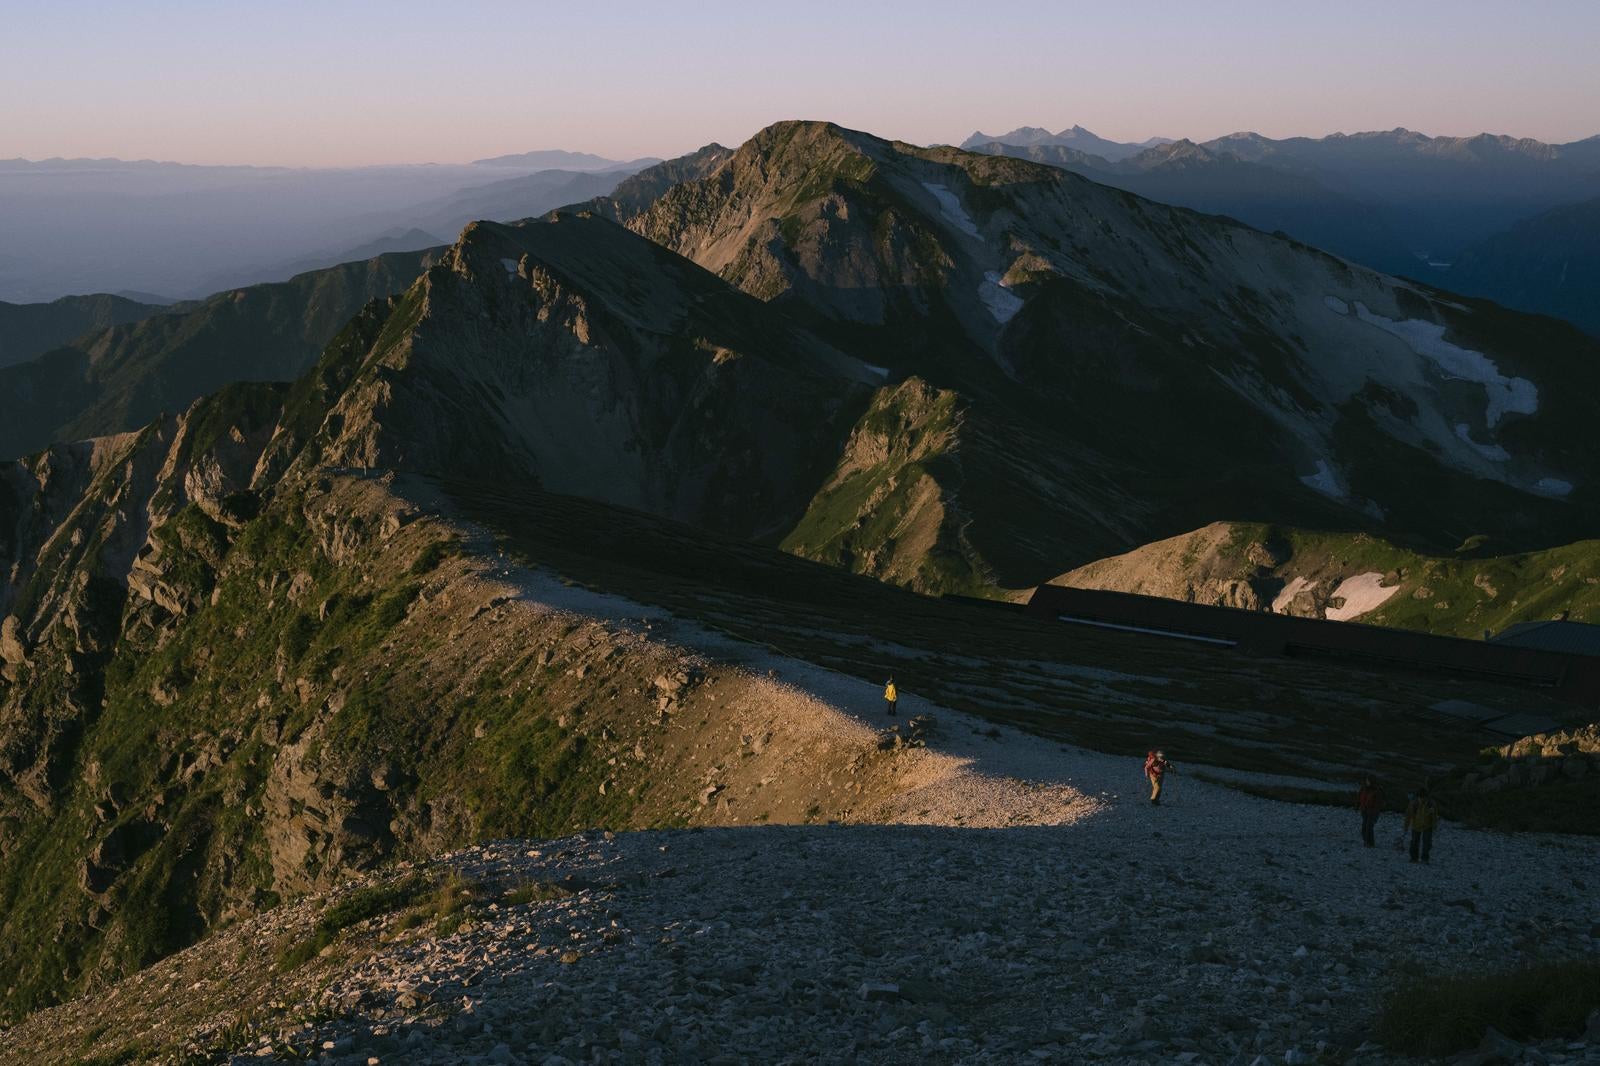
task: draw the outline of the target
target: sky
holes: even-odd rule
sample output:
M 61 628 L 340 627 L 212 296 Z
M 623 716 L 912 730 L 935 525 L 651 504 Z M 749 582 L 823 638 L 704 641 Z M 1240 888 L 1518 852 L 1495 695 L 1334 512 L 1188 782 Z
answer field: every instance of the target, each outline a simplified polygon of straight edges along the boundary
M 960 3 L 859 0 L 552 3 L 492 0 L 152 0 L 107 2 L 0 0 L 0 158 L 113 157 L 202 163 L 330 166 L 451 161 L 558 147 L 623 159 L 678 155 L 711 141 L 735 145 L 770 122 L 788 118 L 824 119 L 917 143 L 959 142 L 976 129 L 996 134 L 1021 125 L 1084 126 L 1112 139 L 1139 140 L 1156 135 L 1201 140 L 1243 129 L 1278 137 L 1405 127 L 1439 135 L 1507 133 L 1560 143 L 1600 133 L 1600 4 L 1592 0 L 1319 2 L 1235 0 Z

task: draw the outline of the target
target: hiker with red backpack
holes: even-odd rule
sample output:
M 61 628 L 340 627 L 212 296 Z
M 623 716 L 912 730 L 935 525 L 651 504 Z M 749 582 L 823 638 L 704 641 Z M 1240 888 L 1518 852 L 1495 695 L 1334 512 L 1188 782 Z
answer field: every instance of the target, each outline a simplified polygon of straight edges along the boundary
M 1168 772 L 1176 772 L 1161 750 L 1151 750 L 1147 755 L 1144 766 L 1144 772 L 1152 787 L 1150 801 L 1152 805 L 1159 805 L 1163 786 L 1163 779 Z
M 1375 824 L 1383 808 L 1383 792 L 1371 775 L 1366 775 L 1358 792 L 1356 805 L 1361 817 L 1361 834 L 1364 847 L 1375 848 Z

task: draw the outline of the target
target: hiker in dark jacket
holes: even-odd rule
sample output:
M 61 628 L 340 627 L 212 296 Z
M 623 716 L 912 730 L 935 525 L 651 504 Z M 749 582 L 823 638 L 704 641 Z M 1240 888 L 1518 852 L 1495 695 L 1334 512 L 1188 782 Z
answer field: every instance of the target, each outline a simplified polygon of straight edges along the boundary
M 1429 863 L 1433 833 L 1440 819 L 1439 810 L 1427 787 L 1423 786 L 1412 798 L 1405 813 L 1405 828 L 1410 833 L 1409 856 L 1411 862 Z
M 1356 805 L 1361 817 L 1361 835 L 1364 846 L 1370 848 L 1375 847 L 1375 824 L 1383 808 L 1383 793 L 1370 774 L 1363 779 L 1356 801 Z

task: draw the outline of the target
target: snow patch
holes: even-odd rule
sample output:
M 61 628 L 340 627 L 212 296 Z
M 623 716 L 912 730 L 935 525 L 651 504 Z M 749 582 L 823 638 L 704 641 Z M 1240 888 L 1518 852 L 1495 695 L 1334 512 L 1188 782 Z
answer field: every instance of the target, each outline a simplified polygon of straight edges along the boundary
M 1468 445 L 1482 457 L 1493 462 L 1507 462 L 1511 457 L 1508 451 L 1498 444 L 1485 445 L 1473 439 L 1471 435 L 1470 427 L 1465 424 L 1457 424 L 1455 428 L 1456 436 Z
M 1024 306 L 1024 301 L 1006 288 L 997 272 L 985 272 L 983 283 L 978 288 L 979 297 L 997 321 L 1003 323 L 1009 321 Z
M 1481 353 L 1464 348 L 1444 340 L 1445 326 L 1423 320 L 1393 320 L 1374 313 L 1359 301 L 1355 303 L 1356 314 L 1361 320 L 1403 340 L 1416 353 L 1431 361 L 1445 377 L 1484 384 L 1487 399 L 1486 422 L 1492 429 L 1504 413 L 1534 414 L 1538 408 L 1537 389 L 1531 381 L 1521 378 L 1509 378 L 1500 373 L 1495 363 Z
M 1321 494 L 1342 501 L 1347 497 L 1335 471 L 1326 459 L 1318 459 L 1316 471 L 1312 474 L 1298 477 L 1301 482 Z
M 920 183 L 935 197 L 946 220 L 962 231 L 973 237 L 981 236 L 979 229 L 965 210 L 957 194 L 944 184 L 929 182 Z
M 1310 581 L 1302 576 L 1296 576 L 1280 591 L 1271 604 L 1272 613 L 1283 613 L 1297 596 L 1302 592 L 1315 588 L 1317 582 Z
M 499 261 L 510 276 L 516 276 L 518 272 L 518 261 L 510 258 L 503 258 Z
M 1538 480 L 1535 485 L 1535 490 L 1542 494 L 1559 497 L 1570 495 L 1574 486 L 1566 480 L 1550 477 L 1546 477 Z
M 1349 311 L 1349 306 L 1345 301 L 1333 296 L 1329 295 L 1324 297 L 1324 302 L 1327 307 L 1334 312 L 1340 315 L 1348 315 Z
M 1399 590 L 1399 585 L 1382 587 L 1383 575 L 1377 572 L 1368 572 L 1345 579 L 1332 593 L 1332 599 L 1344 599 L 1343 607 L 1328 607 L 1324 612 L 1327 619 L 1337 621 L 1350 621 L 1377 608 Z
M 889 376 L 889 371 L 887 368 L 863 363 L 864 368 L 883 380 L 887 380 Z

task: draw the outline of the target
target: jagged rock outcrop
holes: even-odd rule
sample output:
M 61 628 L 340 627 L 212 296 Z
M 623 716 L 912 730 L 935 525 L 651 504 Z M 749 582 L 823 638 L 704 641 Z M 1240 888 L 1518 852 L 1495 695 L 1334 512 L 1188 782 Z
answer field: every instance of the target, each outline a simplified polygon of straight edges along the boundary
M 1498 748 L 1494 759 L 1466 774 L 1459 785 L 1464 792 L 1484 794 L 1564 783 L 1588 782 L 1592 786 L 1600 782 L 1600 725 L 1591 724 L 1580 728 L 1529 736 Z
M 394 851 L 392 824 L 398 813 L 389 808 L 387 792 L 395 784 L 393 771 L 379 767 L 363 773 L 359 768 L 330 759 L 326 765 L 320 760 L 327 725 L 319 723 L 293 743 L 278 748 L 261 802 L 264 843 L 270 858 L 274 891 L 289 895 L 329 886 L 356 870 L 370 869 Z M 326 708 L 335 715 L 342 703 L 336 694 Z
M 688 262 L 595 215 L 567 214 L 516 227 L 476 223 L 400 303 L 350 387 L 333 408 L 320 461 L 372 469 L 393 467 L 445 477 L 491 479 L 519 470 L 551 490 L 577 493 L 746 536 L 769 534 L 794 520 L 837 452 L 838 442 L 876 380 L 862 366 Z

